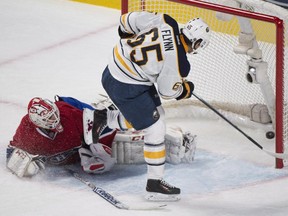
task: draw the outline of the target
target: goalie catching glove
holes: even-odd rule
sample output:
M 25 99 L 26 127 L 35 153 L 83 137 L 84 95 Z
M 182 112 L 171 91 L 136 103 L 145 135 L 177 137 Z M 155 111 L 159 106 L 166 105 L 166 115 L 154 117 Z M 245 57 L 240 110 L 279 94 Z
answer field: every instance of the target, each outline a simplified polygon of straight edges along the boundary
M 82 148 L 78 149 L 81 160 L 81 165 L 84 171 L 88 173 L 99 174 L 109 171 L 114 165 L 116 161 L 115 159 L 111 157 L 112 153 L 112 151 L 109 147 L 99 143 L 95 144 L 88 145 L 90 149 Z
M 30 154 L 27 152 L 18 148 L 13 147 L 9 145 L 7 149 L 7 153 L 6 156 L 7 160 L 6 165 L 8 169 L 9 169 L 15 174 L 19 177 L 31 177 L 37 174 L 40 170 L 45 169 L 45 167 L 44 162 L 45 164 L 44 158 L 38 155 L 34 155 Z

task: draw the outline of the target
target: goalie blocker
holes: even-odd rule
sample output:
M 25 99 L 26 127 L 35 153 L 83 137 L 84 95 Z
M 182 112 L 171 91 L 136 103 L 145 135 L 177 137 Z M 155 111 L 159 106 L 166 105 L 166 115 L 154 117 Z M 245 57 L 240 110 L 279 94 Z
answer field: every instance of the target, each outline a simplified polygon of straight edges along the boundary
M 115 137 L 112 147 L 112 157 L 116 159 L 116 163 L 121 164 L 140 164 L 145 163 L 143 155 L 144 137 L 144 131 L 126 131 L 124 132 L 118 132 Z M 168 128 L 165 136 L 166 158 L 166 162 L 173 164 L 186 163 L 191 163 L 194 159 L 196 148 L 196 142 L 197 144 L 196 136 L 188 132 L 183 133 L 180 128 Z

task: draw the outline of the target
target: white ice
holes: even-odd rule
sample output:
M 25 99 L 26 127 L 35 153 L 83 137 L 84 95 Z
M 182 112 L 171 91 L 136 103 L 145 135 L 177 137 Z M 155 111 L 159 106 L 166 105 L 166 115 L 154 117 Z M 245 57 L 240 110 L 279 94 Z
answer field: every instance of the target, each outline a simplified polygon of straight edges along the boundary
M 64 0 L 0 0 L 0 119 L 0 216 L 63 216 L 110 215 L 127 216 L 131 215 L 170 216 L 180 215 L 213 216 L 237 215 L 286 216 L 288 212 L 288 173 L 287 168 L 280 170 L 274 168 L 274 159 L 261 150 L 225 122 L 194 117 L 189 115 L 189 109 L 185 111 L 189 117 L 168 119 L 168 125 L 178 125 L 198 135 L 198 144 L 195 160 L 192 164 L 166 165 L 165 179 L 170 183 L 180 187 L 182 191 L 182 199 L 177 202 L 170 202 L 165 209 L 156 211 L 135 211 L 119 210 L 95 194 L 86 186 L 72 177 L 61 168 L 47 168 L 46 172 L 31 179 L 19 179 L 5 168 L 6 148 L 26 110 L 27 103 L 32 97 L 37 96 L 52 99 L 55 94 L 74 97 L 87 102 L 93 102 L 99 93 L 105 93 L 100 82 L 101 74 L 107 63 L 113 47 L 117 39 L 117 27 L 121 11 Z M 87 175 L 80 172 L 83 177 L 106 190 L 127 205 L 137 207 L 156 205 L 144 200 L 146 165 L 116 165 L 111 172 L 100 176 Z M 266 148 L 273 151 L 274 147 L 274 140 L 267 140 L 262 130 L 243 129 Z

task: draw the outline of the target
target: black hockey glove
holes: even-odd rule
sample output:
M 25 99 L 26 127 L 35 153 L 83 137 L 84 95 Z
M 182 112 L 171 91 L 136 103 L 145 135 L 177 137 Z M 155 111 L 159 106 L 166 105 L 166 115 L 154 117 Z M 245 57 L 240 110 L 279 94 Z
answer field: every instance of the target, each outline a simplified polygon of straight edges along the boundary
M 194 84 L 190 81 L 185 81 L 187 80 L 183 81 L 182 85 L 183 89 L 182 94 L 176 98 L 176 100 L 180 100 L 190 98 L 194 89 Z
M 118 28 L 118 33 L 121 39 L 125 39 L 130 38 L 134 36 L 134 34 L 130 34 L 122 31 L 120 25 Z

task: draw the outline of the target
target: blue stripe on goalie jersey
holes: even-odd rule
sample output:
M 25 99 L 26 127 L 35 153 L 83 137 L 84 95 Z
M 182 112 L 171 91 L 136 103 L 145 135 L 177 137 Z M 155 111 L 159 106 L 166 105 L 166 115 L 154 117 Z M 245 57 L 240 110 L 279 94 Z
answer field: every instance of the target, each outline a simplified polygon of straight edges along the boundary
M 134 68 L 134 72 L 136 72 L 142 80 L 141 79 L 137 79 L 134 77 L 130 76 L 130 73 L 125 70 L 122 69 L 117 62 L 117 58 L 114 53 L 113 51 L 113 59 L 115 64 L 119 69 L 120 70 L 128 77 L 133 80 L 140 82 L 149 82 L 149 80 L 143 78 L 136 69 L 133 64 L 132 62 L 132 67 Z
M 173 28 L 174 36 L 174 38 L 177 44 L 178 65 L 181 77 L 187 77 L 189 73 L 190 69 L 190 64 L 187 58 L 186 53 L 183 46 L 180 42 L 180 33 L 179 29 L 178 24 L 173 18 L 166 14 L 164 14 L 164 21 Z

